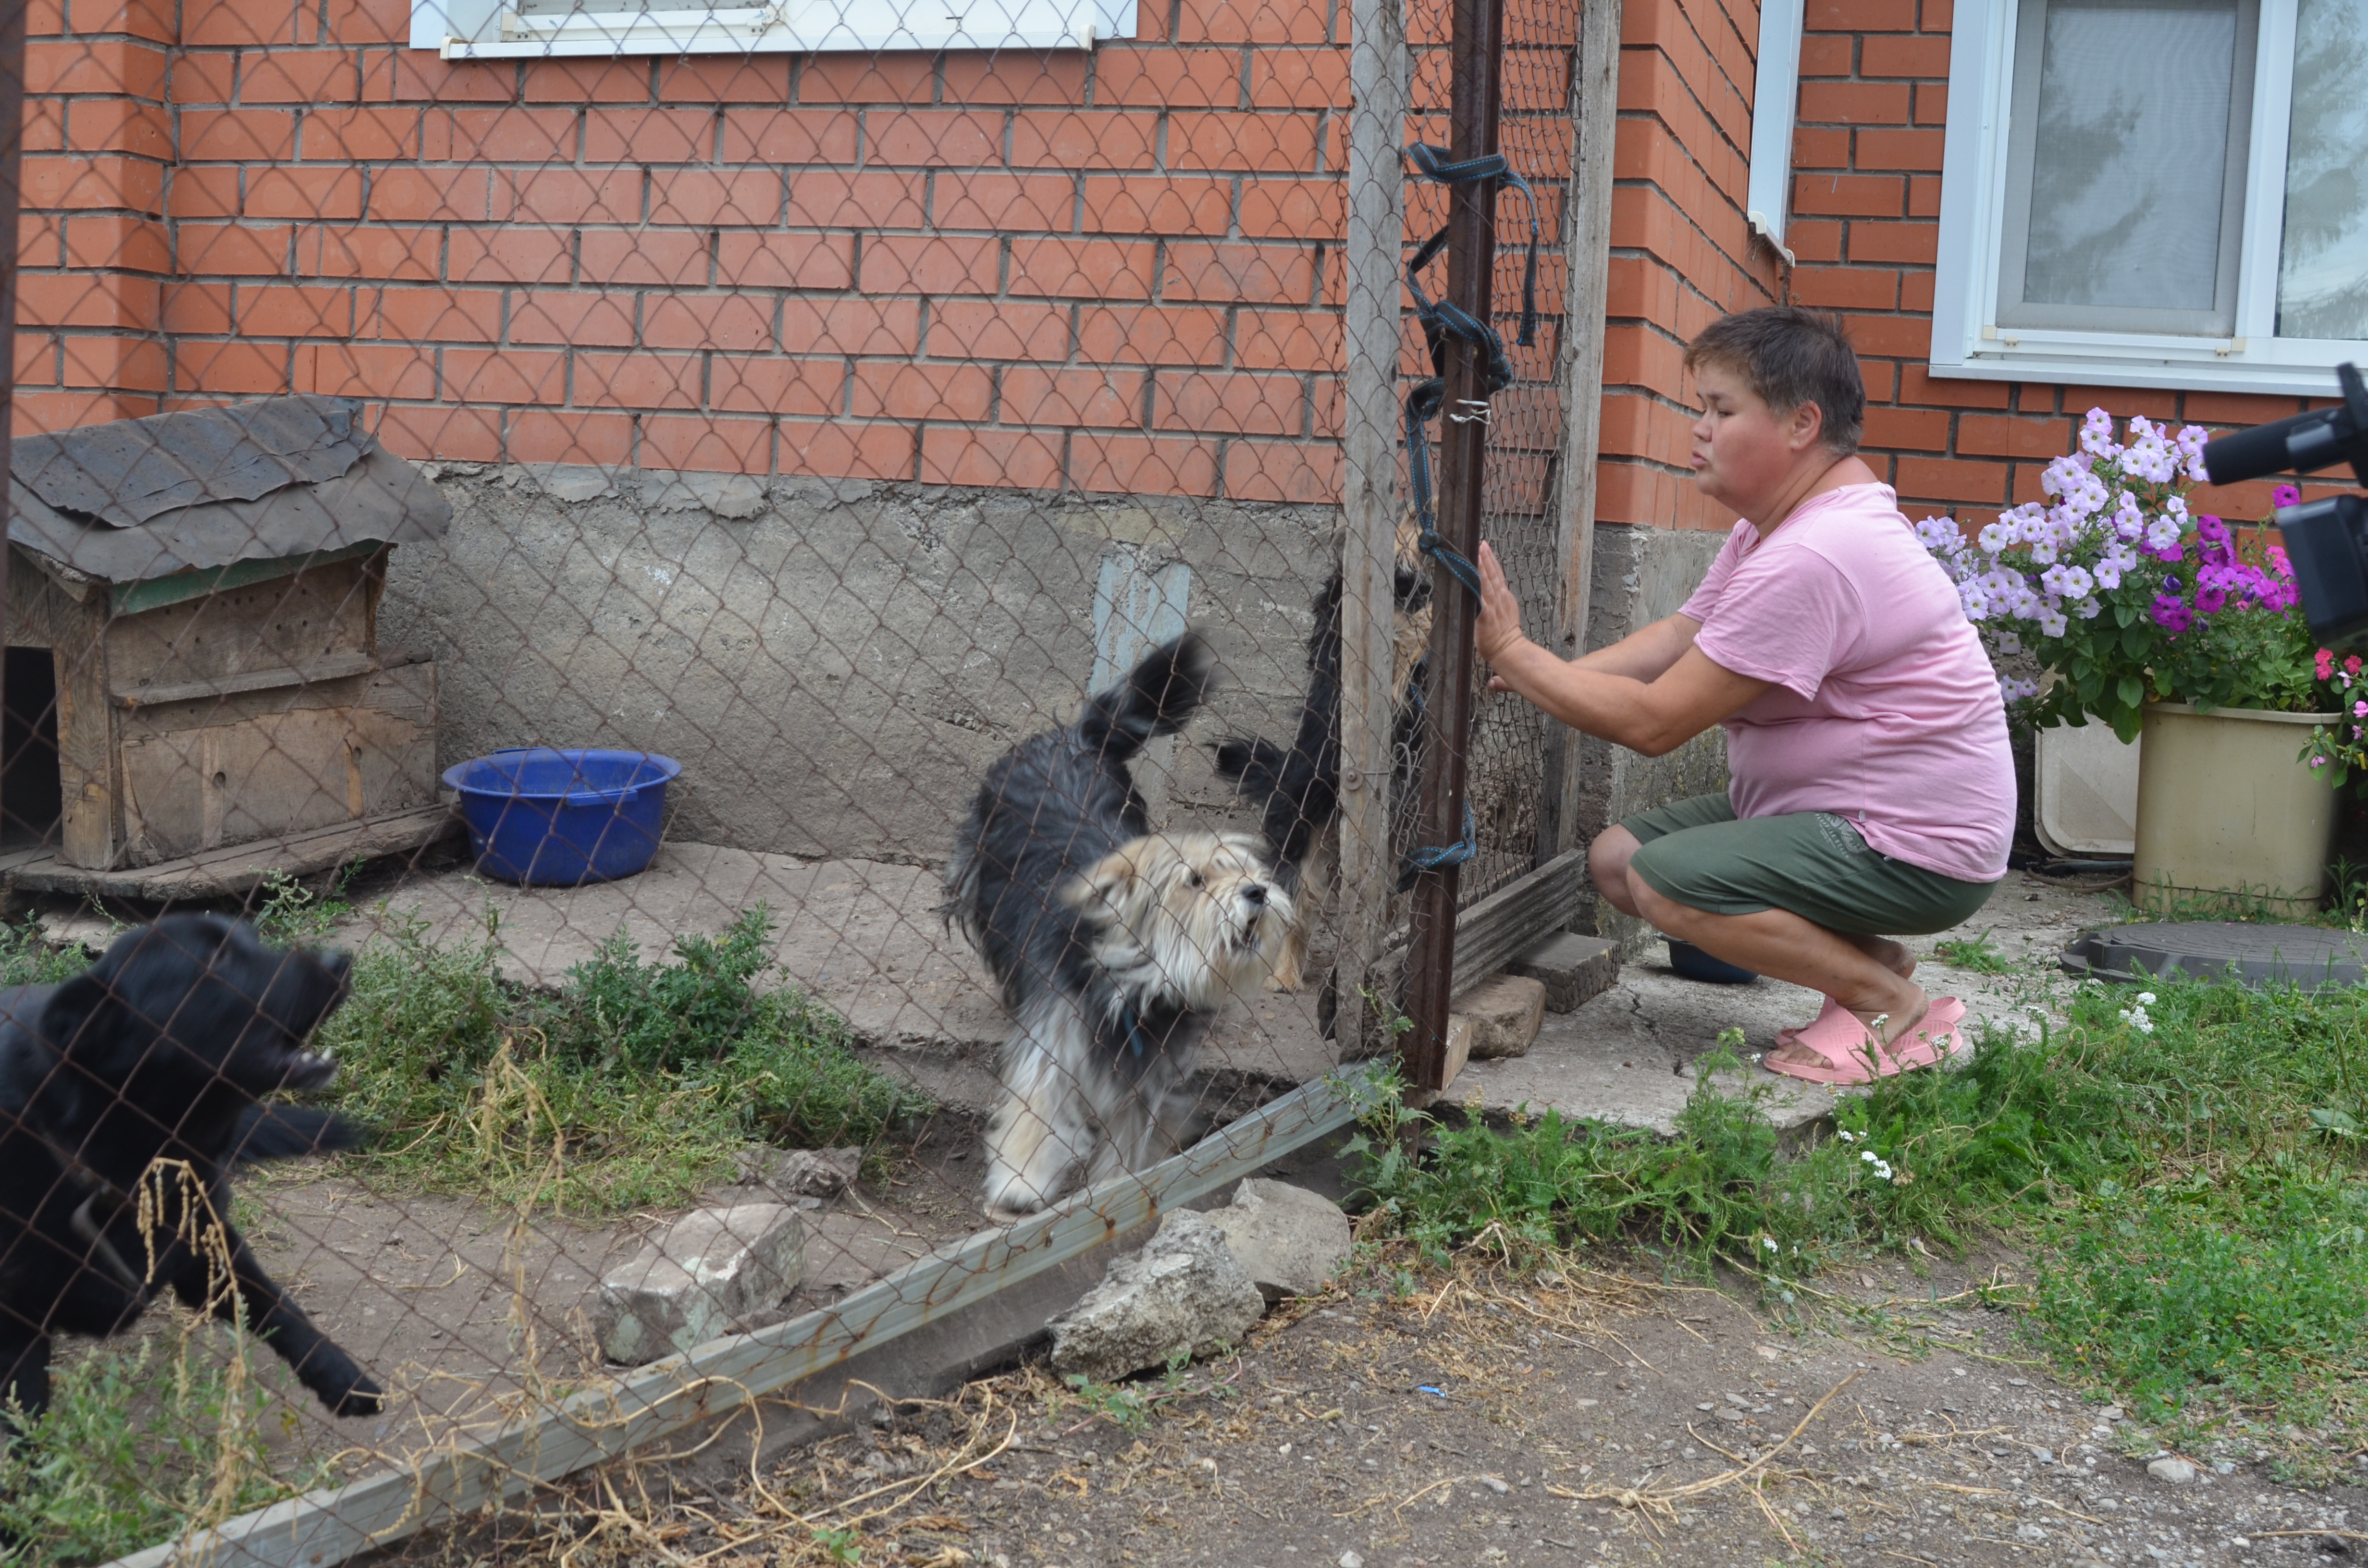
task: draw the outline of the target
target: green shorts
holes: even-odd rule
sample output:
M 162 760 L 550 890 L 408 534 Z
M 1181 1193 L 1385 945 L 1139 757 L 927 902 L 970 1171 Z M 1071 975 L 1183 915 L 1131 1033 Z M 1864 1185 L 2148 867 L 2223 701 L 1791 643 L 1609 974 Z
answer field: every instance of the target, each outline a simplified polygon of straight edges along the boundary
M 1630 868 L 1659 893 L 1687 907 L 1720 915 L 1744 915 L 1778 907 L 1838 932 L 1881 936 L 1928 935 L 1962 924 L 1982 907 L 1998 883 L 1958 881 L 1876 852 L 1842 817 L 1823 812 L 1738 820 L 1725 794 L 1696 796 L 1628 818 L 1622 824 L 1641 844 Z

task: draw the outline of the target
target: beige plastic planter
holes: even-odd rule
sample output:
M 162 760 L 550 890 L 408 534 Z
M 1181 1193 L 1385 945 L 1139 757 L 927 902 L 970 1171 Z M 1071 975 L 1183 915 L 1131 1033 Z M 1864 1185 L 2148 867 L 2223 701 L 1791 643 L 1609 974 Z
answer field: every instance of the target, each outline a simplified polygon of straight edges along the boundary
M 2337 821 L 2337 794 L 2297 758 L 2314 724 L 2335 724 L 2340 716 L 2218 708 L 2206 714 L 2185 703 L 2156 703 L 2146 710 L 2137 801 L 2132 899 L 2159 912 L 2177 901 L 2223 895 L 2260 902 L 2274 915 L 2307 915 L 2317 910 Z

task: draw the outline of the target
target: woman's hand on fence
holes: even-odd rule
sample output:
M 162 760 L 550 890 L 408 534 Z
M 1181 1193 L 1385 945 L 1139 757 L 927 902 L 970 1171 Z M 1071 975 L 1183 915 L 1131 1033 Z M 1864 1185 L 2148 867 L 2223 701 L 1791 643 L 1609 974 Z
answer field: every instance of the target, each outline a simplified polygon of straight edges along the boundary
M 1478 548 L 1477 565 L 1481 581 L 1480 609 L 1474 624 L 1475 651 L 1479 658 L 1494 666 L 1505 654 L 1526 641 L 1522 633 L 1519 602 L 1512 594 L 1504 573 L 1490 546 L 1484 540 Z M 1511 690 L 1499 675 L 1492 673 L 1489 685 L 1491 690 Z

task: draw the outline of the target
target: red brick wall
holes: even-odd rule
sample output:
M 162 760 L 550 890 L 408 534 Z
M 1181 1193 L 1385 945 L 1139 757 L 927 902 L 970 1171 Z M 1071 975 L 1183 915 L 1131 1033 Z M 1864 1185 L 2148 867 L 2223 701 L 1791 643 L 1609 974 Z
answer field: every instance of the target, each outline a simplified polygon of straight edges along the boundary
M 66 0 L 35 23 L 18 362 L 24 420 L 36 429 L 259 392 L 324 392 L 369 399 L 391 447 L 417 457 L 602 463 L 1304 500 L 1337 494 L 1340 203 L 1346 88 L 1345 9 L 1291 0 L 1183 0 L 1172 40 L 1166 3 L 1144 6 L 1144 40 L 1081 52 L 451 63 L 407 48 L 400 0 L 188 0 L 177 28 L 120 0 Z
M 2300 398 L 1939 379 L 1928 372 L 1952 0 L 1809 0 L 1801 62 L 1788 244 L 1798 261 L 1788 276 L 1766 245 L 1749 244 L 1744 215 L 1758 17 L 1709 0 L 1628 0 L 1623 44 L 1613 231 L 1600 518 L 1623 522 L 1725 528 L 1733 519 L 1702 506 L 1684 471 L 1691 403 L 1677 364 L 1685 339 L 1718 312 L 1785 299 L 1841 312 L 1864 364 L 1869 393 L 1865 456 L 1896 488 L 1911 517 L 1939 513 L 1983 522 L 2002 506 L 2036 498 L 2045 461 L 2072 449 L 2078 418 L 2089 408 L 2224 428 L 2281 416 L 2309 406 Z M 2269 510 L 2269 483 L 2200 492 L 2198 509 L 2252 518 Z
M 1668 527 L 1725 528 L 1733 522 L 1696 493 L 1688 462 L 1692 404 L 1680 363 L 1685 341 L 1721 314 L 1773 301 L 1779 290 L 1777 260 L 1751 238 L 1745 215 L 1759 7 L 1749 0 L 1627 0 L 1623 12 L 1605 337 L 1604 395 L 1598 519 Z

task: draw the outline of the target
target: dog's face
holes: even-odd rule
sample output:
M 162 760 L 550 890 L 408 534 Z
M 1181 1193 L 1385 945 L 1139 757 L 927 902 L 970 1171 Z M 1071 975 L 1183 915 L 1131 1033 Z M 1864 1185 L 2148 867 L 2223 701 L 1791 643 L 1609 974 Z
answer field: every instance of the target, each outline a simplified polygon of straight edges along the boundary
M 188 1105 L 208 1098 L 256 1099 L 279 1090 L 318 1089 L 335 1077 L 336 1062 L 305 1048 L 305 1041 L 347 994 L 350 960 L 344 953 L 288 951 L 267 947 L 246 923 L 211 915 L 172 915 L 121 935 L 90 971 L 60 987 L 43 1016 L 42 1031 L 88 1082 L 120 1089 L 142 1079 L 143 1103 L 166 1091 L 186 1094 Z
M 1094 956 L 1126 988 L 1144 994 L 1157 992 L 1188 1006 L 1212 1006 L 1228 992 L 1269 973 L 1282 952 L 1292 915 L 1291 896 L 1277 885 L 1257 839 L 1247 835 L 1188 831 L 1148 835 L 1123 845 L 1086 872 L 1066 894 L 1094 929 Z

